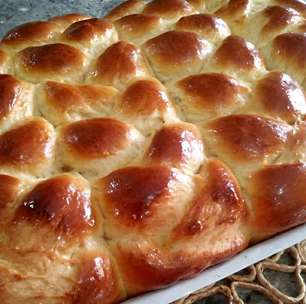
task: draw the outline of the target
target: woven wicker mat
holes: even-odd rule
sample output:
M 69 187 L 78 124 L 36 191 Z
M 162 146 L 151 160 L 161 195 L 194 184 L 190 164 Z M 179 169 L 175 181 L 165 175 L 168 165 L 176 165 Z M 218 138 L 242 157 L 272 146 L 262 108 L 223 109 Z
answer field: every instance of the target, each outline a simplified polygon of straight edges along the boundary
M 249 267 L 240 272 L 233 275 L 228 278 L 208 287 L 201 289 L 194 293 L 171 304 L 212 304 L 235 303 L 241 304 L 246 303 L 297 303 L 306 304 L 306 240 L 301 243 L 277 254 L 267 259 Z

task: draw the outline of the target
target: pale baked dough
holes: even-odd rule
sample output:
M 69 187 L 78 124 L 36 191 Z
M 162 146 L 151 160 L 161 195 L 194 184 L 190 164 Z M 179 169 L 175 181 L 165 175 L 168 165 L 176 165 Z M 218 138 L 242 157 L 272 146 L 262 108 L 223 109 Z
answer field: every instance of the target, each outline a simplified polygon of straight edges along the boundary
M 149 3 L 139 0 L 129 0 L 113 10 L 103 19 L 73 14 L 21 25 L 6 34 L 0 45 L 0 174 L 0 304 L 104 304 L 117 302 L 140 293 L 159 288 L 194 275 L 208 267 L 229 258 L 255 242 L 306 222 L 306 104 L 304 92 L 306 88 L 306 4 L 299 0 L 220 0 L 153 0 Z

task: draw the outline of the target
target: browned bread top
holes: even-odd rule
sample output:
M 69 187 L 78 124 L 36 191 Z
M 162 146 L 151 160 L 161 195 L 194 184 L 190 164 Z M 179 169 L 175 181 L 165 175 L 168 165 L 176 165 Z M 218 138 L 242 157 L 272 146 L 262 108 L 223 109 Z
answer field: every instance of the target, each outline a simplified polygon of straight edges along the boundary
M 306 222 L 306 77 L 306 4 L 299 0 L 252 1 L 248 0 L 155 0 L 149 1 L 129 0 L 115 8 L 104 18 L 72 14 L 20 25 L 6 34 L 0 44 L 0 302 L 12 304 L 24 303 L 57 304 L 90 304 L 113 303 L 143 292 L 159 288 L 194 275 L 208 267 L 229 258 L 253 243 Z

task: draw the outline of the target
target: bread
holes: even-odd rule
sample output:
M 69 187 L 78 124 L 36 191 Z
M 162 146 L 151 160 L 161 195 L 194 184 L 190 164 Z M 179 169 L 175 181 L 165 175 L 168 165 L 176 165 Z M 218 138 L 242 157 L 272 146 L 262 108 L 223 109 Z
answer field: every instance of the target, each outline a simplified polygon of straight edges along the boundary
M 0 44 L 0 300 L 4 304 L 103 304 L 119 302 L 140 293 L 164 287 L 177 281 L 195 275 L 206 268 L 229 258 L 256 242 L 306 222 L 306 19 L 306 4 L 300 0 L 253 1 L 249 0 L 154 0 L 150 1 L 128 0 L 112 10 L 102 19 L 72 14 L 20 25 L 6 34 Z

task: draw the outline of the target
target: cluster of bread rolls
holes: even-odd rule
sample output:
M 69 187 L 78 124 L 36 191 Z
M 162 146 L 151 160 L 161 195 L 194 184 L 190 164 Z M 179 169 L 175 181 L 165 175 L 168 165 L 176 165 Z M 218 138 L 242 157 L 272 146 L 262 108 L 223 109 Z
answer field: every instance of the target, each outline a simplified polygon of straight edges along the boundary
M 53 18 L 47 21 L 37 21 L 18 26 L 6 34 L 0 44 L 0 300 L 4 304 L 104 304 L 117 302 L 140 293 L 160 288 L 193 275 L 212 265 L 229 258 L 253 243 L 306 222 L 306 65 L 306 4 L 299 0 L 232 0 L 228 1 L 212 0 L 130 0 L 113 9 L 104 19 L 72 14 Z

